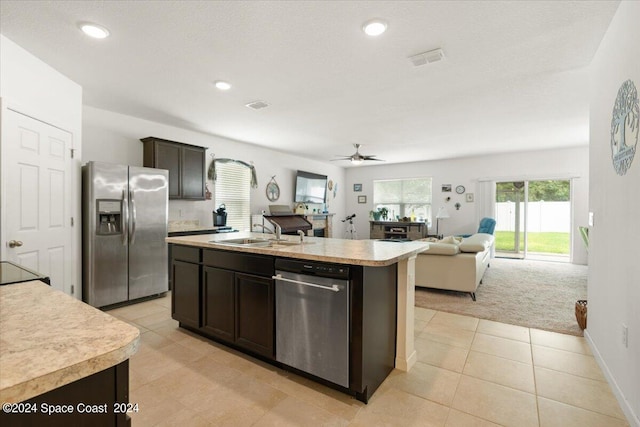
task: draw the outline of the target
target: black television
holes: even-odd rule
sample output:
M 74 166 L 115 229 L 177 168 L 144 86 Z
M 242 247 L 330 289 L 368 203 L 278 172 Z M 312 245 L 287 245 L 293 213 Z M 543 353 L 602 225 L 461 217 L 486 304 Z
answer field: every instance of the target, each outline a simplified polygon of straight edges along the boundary
M 324 203 L 326 199 L 327 180 L 327 176 L 298 170 L 296 177 L 296 182 L 294 202 L 313 203 Z

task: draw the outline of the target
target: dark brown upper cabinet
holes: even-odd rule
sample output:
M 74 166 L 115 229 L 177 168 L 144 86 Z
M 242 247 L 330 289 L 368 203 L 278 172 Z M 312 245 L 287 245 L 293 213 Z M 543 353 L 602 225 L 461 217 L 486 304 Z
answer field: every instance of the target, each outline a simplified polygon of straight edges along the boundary
M 205 154 L 206 148 L 182 143 L 153 137 L 141 138 L 144 146 L 143 161 L 145 167 L 165 169 L 169 170 L 169 199 L 205 200 Z

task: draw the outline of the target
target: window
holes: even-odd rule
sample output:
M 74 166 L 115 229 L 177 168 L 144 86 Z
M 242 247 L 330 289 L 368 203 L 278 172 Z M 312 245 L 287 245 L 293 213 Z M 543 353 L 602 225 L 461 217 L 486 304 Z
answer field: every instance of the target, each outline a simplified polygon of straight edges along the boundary
M 390 219 L 396 220 L 396 218 L 411 217 L 412 212 L 418 221 L 424 221 L 430 224 L 432 215 L 431 211 L 432 195 L 432 178 L 416 178 L 414 179 L 390 180 L 381 180 L 373 182 L 373 193 L 374 209 L 385 207 L 388 209 Z
M 250 229 L 250 196 L 251 170 L 245 166 L 230 162 L 231 163 L 216 163 L 216 170 L 217 179 L 215 183 L 215 198 L 216 208 L 223 203 L 226 206 L 227 218 L 227 226 L 243 231 Z

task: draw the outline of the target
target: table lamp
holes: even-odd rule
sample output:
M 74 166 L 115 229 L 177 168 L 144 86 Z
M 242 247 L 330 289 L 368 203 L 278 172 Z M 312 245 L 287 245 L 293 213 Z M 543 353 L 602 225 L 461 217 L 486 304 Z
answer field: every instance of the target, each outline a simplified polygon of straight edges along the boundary
M 438 211 L 437 215 L 436 216 L 436 235 L 440 237 L 439 230 L 439 220 L 449 218 L 450 216 L 446 208 L 447 207 L 441 206 Z

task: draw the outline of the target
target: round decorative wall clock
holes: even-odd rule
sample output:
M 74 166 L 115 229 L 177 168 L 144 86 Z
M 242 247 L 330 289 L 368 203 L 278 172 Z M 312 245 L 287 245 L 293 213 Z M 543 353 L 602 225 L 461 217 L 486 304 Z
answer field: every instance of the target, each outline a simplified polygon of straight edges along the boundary
M 466 190 L 464 186 L 460 185 L 458 185 L 455 190 L 457 194 L 463 194 Z
M 639 129 L 639 119 L 640 115 L 638 94 L 637 89 L 632 80 L 627 80 L 621 86 L 619 90 L 613 107 L 611 127 L 611 154 L 614 169 L 618 175 L 625 175 L 633 161 L 638 141 Z

